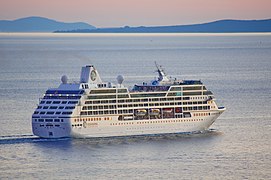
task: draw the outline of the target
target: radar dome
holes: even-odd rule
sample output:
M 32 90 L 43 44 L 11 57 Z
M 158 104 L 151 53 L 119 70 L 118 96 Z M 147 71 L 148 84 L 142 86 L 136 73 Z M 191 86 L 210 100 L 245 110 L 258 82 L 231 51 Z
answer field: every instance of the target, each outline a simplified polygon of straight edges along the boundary
M 117 78 L 117 80 L 118 84 L 122 84 L 124 80 L 124 77 L 122 75 L 118 75 Z
M 63 84 L 67 84 L 68 80 L 68 77 L 65 75 L 64 74 L 61 78 L 61 80 Z

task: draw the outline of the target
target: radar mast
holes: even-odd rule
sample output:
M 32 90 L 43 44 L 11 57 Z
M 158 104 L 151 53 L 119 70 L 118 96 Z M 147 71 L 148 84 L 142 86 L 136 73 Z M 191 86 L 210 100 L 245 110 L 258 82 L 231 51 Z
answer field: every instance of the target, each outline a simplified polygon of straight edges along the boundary
M 157 71 L 159 75 L 158 80 L 160 82 L 169 82 L 170 81 L 165 72 L 161 65 L 158 65 L 156 61 L 155 62 L 155 66 L 156 64 Z

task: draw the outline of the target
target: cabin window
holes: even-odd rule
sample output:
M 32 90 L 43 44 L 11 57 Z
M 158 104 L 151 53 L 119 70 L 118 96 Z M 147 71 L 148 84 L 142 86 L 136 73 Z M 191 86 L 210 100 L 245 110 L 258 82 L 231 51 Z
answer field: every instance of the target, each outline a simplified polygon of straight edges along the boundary
M 68 104 L 76 104 L 78 102 L 76 101 L 69 101 Z
M 127 89 L 118 89 L 118 93 L 127 93 Z
M 92 101 L 85 101 L 85 104 L 92 104 Z
M 79 114 L 83 115 L 87 115 L 87 112 L 82 112 Z
M 92 110 L 92 106 L 88 106 L 87 108 L 88 110 Z
M 202 90 L 202 86 L 192 86 L 190 87 L 183 87 L 183 91 L 189 91 L 198 90 Z
M 169 90 L 172 91 L 181 91 L 181 87 L 173 87 Z
M 200 95 L 202 95 L 202 94 L 201 90 L 200 92 L 184 92 L 183 95 L 186 96 Z
M 108 100 L 102 100 L 101 103 L 106 104 L 108 103 Z
M 93 90 L 89 93 L 92 94 L 101 94 L 114 93 L 115 94 L 116 93 L 116 89 L 100 89 L 98 90 Z
M 65 109 L 75 109 L 75 107 L 73 106 L 67 106 L 69 107 L 65 107 Z

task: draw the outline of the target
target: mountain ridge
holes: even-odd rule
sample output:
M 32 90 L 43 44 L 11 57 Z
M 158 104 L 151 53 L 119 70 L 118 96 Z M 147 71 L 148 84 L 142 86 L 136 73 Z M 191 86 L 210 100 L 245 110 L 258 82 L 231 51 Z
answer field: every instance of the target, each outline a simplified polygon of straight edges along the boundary
M 36 16 L 30 16 L 32 17 L 27 17 L 21 18 L 14 20 L 0 20 L 0 32 L 46 32 L 74 30 L 77 29 L 92 29 L 97 28 L 93 26 L 83 22 L 78 22 L 70 23 L 62 22 L 47 18 Z
M 98 28 L 90 30 L 86 29 L 67 31 L 68 32 L 72 32 L 77 33 L 75 32 L 96 33 L 219 33 L 250 32 L 271 32 L 271 19 L 257 20 L 243 20 L 223 19 L 225 20 L 220 20 L 204 23 L 199 24 L 183 25 L 161 26 L 153 26 L 145 27 L 147 26 L 131 27 L 127 26 L 118 28 Z M 60 30 L 56 32 L 61 32 Z
M 0 20 L 0 32 L 45 32 L 68 33 L 217 33 L 252 32 L 271 32 L 271 19 L 255 20 L 242 20 L 226 19 L 203 23 L 195 24 L 182 25 L 160 26 L 147 26 L 129 27 L 129 26 L 109 28 L 97 28 L 89 24 L 82 22 L 69 23 L 57 21 L 52 19 L 36 16 L 27 17 L 21 18 L 14 20 Z

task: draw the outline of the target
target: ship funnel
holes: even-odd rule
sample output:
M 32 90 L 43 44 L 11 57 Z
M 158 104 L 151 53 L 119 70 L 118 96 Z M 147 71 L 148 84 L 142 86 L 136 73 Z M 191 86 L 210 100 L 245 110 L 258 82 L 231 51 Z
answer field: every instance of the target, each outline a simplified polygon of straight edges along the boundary
M 80 83 L 84 83 L 97 84 L 102 83 L 102 81 L 100 77 L 98 72 L 93 65 L 87 65 L 86 67 L 82 67 L 81 72 Z

